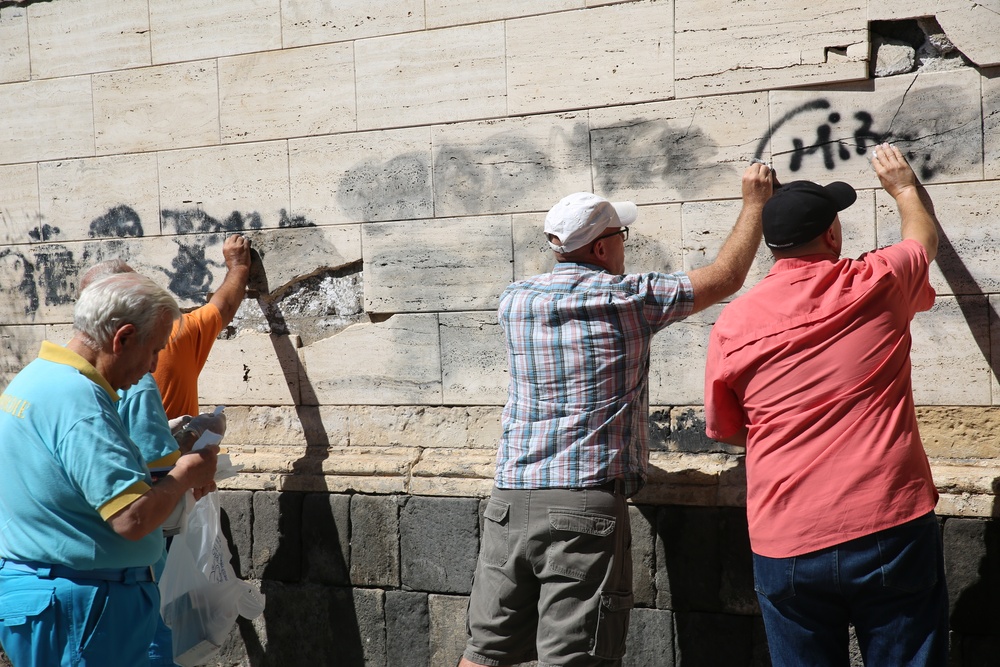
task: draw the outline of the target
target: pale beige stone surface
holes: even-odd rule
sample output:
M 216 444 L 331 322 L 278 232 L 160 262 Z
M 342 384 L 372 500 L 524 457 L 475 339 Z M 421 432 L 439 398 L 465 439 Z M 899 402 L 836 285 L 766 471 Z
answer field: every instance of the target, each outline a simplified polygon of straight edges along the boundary
M 27 243 L 33 239 L 29 236 L 29 232 L 45 224 L 53 225 L 56 221 L 47 221 L 40 218 L 37 166 L 33 163 L 0 167 L 0 243 L 9 244 Z
M 153 63 L 158 64 L 277 49 L 282 47 L 280 0 L 214 0 L 210 3 L 193 0 L 148 0 L 149 22 Z
M 164 231 L 168 233 L 187 233 L 193 231 L 218 231 L 208 218 L 227 222 L 238 215 L 247 227 L 277 228 L 290 209 L 287 145 L 282 141 L 252 143 L 159 153 L 160 206 L 163 211 Z
M 508 109 L 511 114 L 533 113 L 668 99 L 674 97 L 674 16 L 672 0 L 646 0 L 639 2 L 515 19 L 506 22 Z
M 450 448 L 464 448 L 470 445 L 470 416 L 468 407 L 439 407 L 408 405 L 389 406 L 357 405 L 345 409 L 349 417 L 351 445 L 365 447 L 389 447 L 394 446 L 421 447 L 429 445 Z
M 941 459 L 1000 459 L 1000 412 L 993 407 L 957 406 L 917 406 L 917 415 L 921 438 L 929 457 Z
M 762 94 L 744 94 L 692 100 L 680 100 L 591 110 L 591 147 L 595 185 L 599 193 L 614 199 L 629 199 L 642 203 L 740 197 L 741 193 L 741 177 L 758 147 L 759 139 L 767 132 L 768 118 L 767 96 Z
M 38 165 L 38 188 L 41 218 L 60 228 L 59 238 L 70 239 L 121 237 L 139 237 L 159 234 L 159 203 L 157 161 L 155 154 L 135 154 L 83 159 L 43 162 Z
M 148 0 L 114 0 L 96 3 L 88 0 L 61 0 L 57 2 L 34 3 L 28 8 L 32 78 L 48 78 L 145 66 L 151 64 L 149 6 Z
M 939 296 L 931 310 L 925 313 L 918 313 L 911 323 L 911 332 L 913 341 L 911 353 L 914 395 L 917 405 L 990 405 L 992 379 L 990 369 L 988 333 L 989 324 L 986 299 L 982 297 L 961 297 Z
M 223 142 L 238 142 L 328 134 L 356 129 L 353 47 L 349 44 L 333 44 L 314 47 L 275 51 L 219 59 L 219 84 L 221 137 Z
M 5 7 L 0 13 L 0 42 L 4 47 L 0 52 L 0 83 L 27 81 L 30 77 L 30 67 L 28 33 L 27 12 L 26 7 Z
M 485 216 L 473 218 L 437 219 L 425 221 L 368 224 L 363 226 L 362 241 L 365 258 L 365 310 L 376 313 L 474 310 L 495 310 L 501 292 L 512 280 L 510 216 Z
M 701 405 L 704 401 L 704 371 L 710 331 L 722 307 L 717 305 L 673 323 L 652 337 L 649 382 L 649 399 L 651 405 Z
M 289 164 L 292 210 L 294 214 L 317 224 L 410 219 L 433 217 L 431 129 L 424 127 L 374 132 L 364 132 L 322 137 L 289 140 Z
M 1000 179 L 1000 67 L 985 72 L 982 81 L 982 95 L 984 150 L 984 177 L 988 179 Z
M 424 3 L 420 0 L 387 0 L 379 3 L 376 12 L 369 0 L 339 0 L 335 4 L 325 0 L 280 0 L 283 48 L 357 39 L 367 37 L 420 30 L 424 28 Z
M 429 0 L 425 2 L 427 28 L 433 28 L 463 24 L 485 22 L 585 7 L 586 3 L 582 0 L 507 0 L 503 2 L 486 3 L 479 0 Z
M 677 98 L 709 94 L 809 85 L 864 79 L 868 73 L 867 1 L 820 0 L 804 6 L 791 0 L 751 4 L 736 0 L 706 3 L 695 0 L 675 0 L 675 89 Z
M 425 477 L 476 479 L 492 479 L 494 475 L 496 460 L 494 452 L 472 449 L 451 449 L 443 447 L 428 447 L 423 450 L 419 459 L 415 460 L 412 472 L 414 478 Z
M 441 367 L 437 316 L 433 314 L 395 315 L 381 322 L 357 324 L 329 338 L 316 342 L 302 350 L 302 357 L 318 403 L 325 405 L 352 405 L 441 404 Z
M 24 326 L 0 326 L 0 349 L 4 350 L 0 357 L 0 392 L 7 386 L 11 379 L 25 366 L 36 358 L 42 341 L 46 339 L 45 326 L 35 325 Z
M 971 69 L 964 70 L 900 76 L 878 79 L 873 83 L 825 90 L 775 91 L 771 93 L 771 126 L 770 149 L 780 180 L 846 181 L 857 188 L 873 188 L 880 184 L 870 164 L 871 152 L 876 143 L 886 138 L 905 154 L 923 183 L 982 179 L 983 172 L 983 142 L 979 74 Z
M 571 113 L 551 115 L 531 116 L 432 127 L 432 141 L 434 149 L 434 212 L 437 217 L 546 210 L 563 196 L 571 192 L 590 189 L 590 149 L 587 114 Z
M 930 270 L 931 284 L 939 294 L 971 294 L 994 293 L 1000 291 L 1000 279 L 994 250 L 1000 242 L 1000 232 L 995 222 L 997 208 L 1000 204 L 1000 181 L 980 181 L 971 183 L 958 183 L 928 187 L 927 191 L 933 202 L 934 209 L 941 226 L 938 254 Z M 895 202 L 883 190 L 877 196 L 878 233 L 880 245 L 898 242 L 900 238 L 900 219 Z
M 4 122 L 3 149 L 0 153 L 0 163 L 7 164 L 94 155 L 94 98 L 91 91 L 91 76 L 73 77 L 0 85 L 0 117 Z
M 507 111 L 504 40 L 504 26 L 500 23 L 488 23 L 355 41 L 358 127 L 364 129 L 456 121 L 504 115 Z
M 544 234 L 544 226 L 545 212 L 526 214 L 517 214 L 512 216 L 513 254 L 514 280 L 522 280 L 529 277 L 550 271 L 556 262 L 554 256 Z M 557 197 L 549 205 L 553 205 L 558 201 Z
M 95 140 L 98 154 L 139 152 L 219 144 L 219 113 L 217 67 L 215 60 L 208 60 L 93 75 L 93 122 L 96 132 L 90 135 L 92 153 Z
M 331 447 L 344 447 L 350 445 L 350 421 L 348 409 L 339 407 L 284 406 L 232 406 L 226 408 L 227 426 L 224 443 L 227 448 L 239 446 L 251 451 L 272 446 L 299 446 L 303 451 L 306 445 L 315 446 L 319 442 Z M 215 406 L 204 406 L 207 411 Z
M 474 312 L 470 313 L 441 313 L 440 318 L 443 400 L 444 404 L 459 405 L 490 405 L 501 406 L 506 402 L 509 379 L 503 337 L 495 312 Z
M 199 379 L 199 400 L 202 405 L 286 405 L 297 403 L 299 395 L 299 361 L 292 346 L 284 346 L 267 335 L 244 333 L 233 339 L 216 341 Z

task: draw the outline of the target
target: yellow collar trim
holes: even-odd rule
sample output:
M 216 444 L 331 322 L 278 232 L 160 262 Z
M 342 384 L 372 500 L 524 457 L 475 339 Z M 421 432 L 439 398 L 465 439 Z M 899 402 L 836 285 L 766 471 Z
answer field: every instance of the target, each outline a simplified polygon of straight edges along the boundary
M 109 395 L 114 403 L 120 399 L 118 395 L 102 375 L 97 371 L 95 367 L 78 354 L 66 348 L 43 340 L 38 357 L 45 360 L 73 367 L 90 380 L 104 389 Z

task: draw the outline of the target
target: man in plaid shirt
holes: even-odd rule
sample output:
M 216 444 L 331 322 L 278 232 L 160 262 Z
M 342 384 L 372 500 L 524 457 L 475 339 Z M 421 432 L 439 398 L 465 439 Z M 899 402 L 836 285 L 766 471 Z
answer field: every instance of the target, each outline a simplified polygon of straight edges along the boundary
M 547 213 L 544 230 L 558 262 L 551 272 L 510 285 L 501 297 L 498 316 L 505 334 L 511 378 L 493 492 L 486 508 L 483 538 L 468 614 L 469 642 L 459 667 L 510 665 L 537 659 L 540 665 L 616 666 L 623 655 L 632 600 L 631 535 L 625 500 L 644 485 L 648 460 L 648 375 L 651 338 L 656 332 L 731 295 L 743 285 L 761 238 L 761 210 L 772 192 L 773 178 L 767 166 L 756 162 L 742 177 L 743 207 L 734 228 L 713 264 L 689 272 L 626 274 L 624 244 L 638 211 L 632 202 L 613 203 L 590 193 L 569 194 Z

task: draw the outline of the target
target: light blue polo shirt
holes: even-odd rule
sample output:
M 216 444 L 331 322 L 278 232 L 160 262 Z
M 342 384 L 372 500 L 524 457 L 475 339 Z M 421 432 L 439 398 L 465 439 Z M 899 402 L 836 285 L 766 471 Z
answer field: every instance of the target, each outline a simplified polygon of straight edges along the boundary
M 172 466 L 180 455 L 178 445 L 171 433 L 160 392 L 152 374 L 147 373 L 132 387 L 118 391 L 119 400 L 116 407 L 125 428 L 132 440 L 139 449 L 144 460 L 150 468 Z
M 106 520 L 148 491 L 151 479 L 137 447 L 130 439 L 114 406 L 119 397 L 94 367 L 76 353 L 47 341 L 43 343 L 38 357 L 16 375 L 0 397 L 0 557 L 68 566 L 77 569 L 118 568 L 152 565 L 161 556 L 164 542 L 160 529 L 134 542 L 117 534 Z

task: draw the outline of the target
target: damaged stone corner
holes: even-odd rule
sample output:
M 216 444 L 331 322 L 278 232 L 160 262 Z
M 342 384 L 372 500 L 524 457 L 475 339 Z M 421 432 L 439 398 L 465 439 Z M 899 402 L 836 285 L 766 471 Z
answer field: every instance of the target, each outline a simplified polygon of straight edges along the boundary
M 879 20 L 870 22 L 871 44 L 871 75 L 878 78 L 916 72 L 921 73 L 970 67 L 974 65 L 947 36 L 935 17 L 926 16 L 899 20 Z

